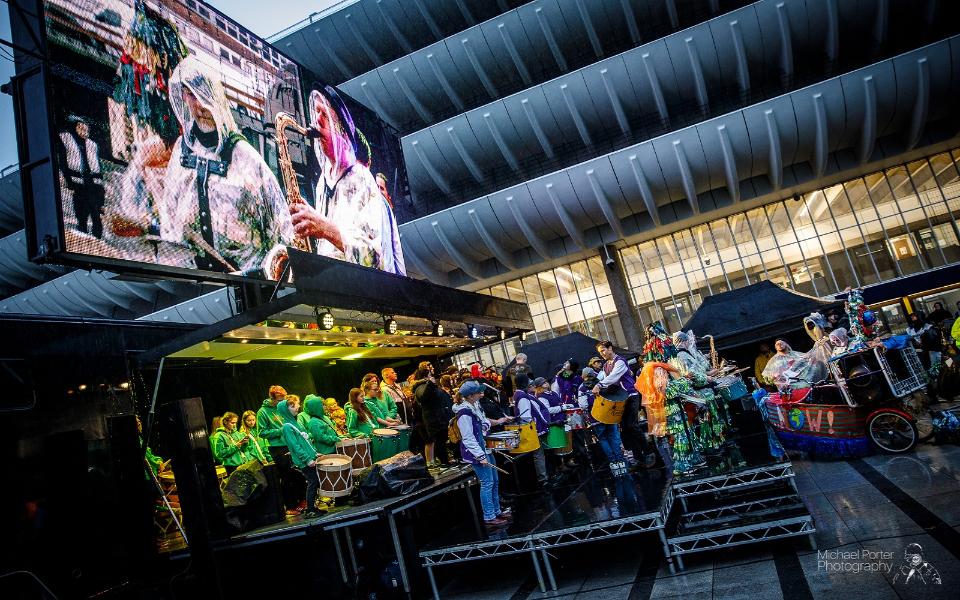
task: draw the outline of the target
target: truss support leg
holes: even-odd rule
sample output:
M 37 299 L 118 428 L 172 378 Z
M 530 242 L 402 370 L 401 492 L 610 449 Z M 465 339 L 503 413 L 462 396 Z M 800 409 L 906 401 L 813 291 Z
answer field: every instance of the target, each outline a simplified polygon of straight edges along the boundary
M 798 496 L 799 496 L 799 491 L 794 477 L 789 477 L 787 478 L 791 487 Z
M 662 549 L 670 571 L 672 575 L 676 575 L 676 570 L 674 562 L 666 536 L 664 528 L 658 529 L 658 534 L 662 543 Z
M 347 553 L 350 560 L 352 571 L 355 578 L 358 571 L 358 567 L 354 550 L 354 546 L 349 527 L 343 528 L 345 540 L 347 547 Z
M 557 586 L 550 560 L 550 558 L 546 549 L 541 550 L 545 569 L 550 587 L 552 591 L 557 591 Z
M 426 568 L 433 595 L 434 600 L 440 600 L 440 596 L 438 590 L 432 566 L 427 566 Z
M 402 547 L 396 523 L 396 518 L 394 514 L 388 512 L 388 522 L 401 576 L 405 597 L 410 598 L 411 592 L 411 588 Z
M 331 532 L 338 562 L 344 584 L 349 585 L 349 581 L 344 560 L 338 530 L 334 528 Z
M 473 497 L 471 487 L 467 484 L 464 488 L 467 498 L 468 504 L 470 508 L 476 533 L 479 539 L 484 539 L 484 534 L 483 527 L 481 524 L 481 520 L 477 510 L 476 503 Z
M 541 592 L 546 593 L 546 588 L 543 576 L 539 562 L 537 558 L 536 551 L 534 548 L 530 553 Z
M 682 508 L 684 513 L 688 512 L 688 508 L 687 504 L 686 497 L 680 497 L 680 500 Z

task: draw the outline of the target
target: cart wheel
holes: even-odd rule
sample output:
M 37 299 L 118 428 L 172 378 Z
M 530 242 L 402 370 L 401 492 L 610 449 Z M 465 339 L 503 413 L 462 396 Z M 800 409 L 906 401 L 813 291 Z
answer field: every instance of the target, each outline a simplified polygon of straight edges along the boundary
M 907 452 L 914 448 L 919 440 L 919 434 L 916 425 L 908 420 L 905 416 L 893 411 L 879 411 L 867 423 L 868 434 L 873 444 L 882 451 L 890 453 L 902 453 Z
M 934 429 L 932 419 L 932 413 L 929 408 L 930 401 L 926 392 L 922 391 L 917 391 L 903 399 L 903 405 L 906 410 L 916 421 L 915 425 L 918 432 L 918 443 L 924 443 L 930 440 L 934 435 Z

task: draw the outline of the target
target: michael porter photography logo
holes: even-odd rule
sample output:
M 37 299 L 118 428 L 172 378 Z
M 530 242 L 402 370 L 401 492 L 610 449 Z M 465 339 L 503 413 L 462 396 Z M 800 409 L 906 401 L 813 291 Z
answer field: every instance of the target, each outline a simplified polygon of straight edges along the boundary
M 893 583 L 899 586 L 941 585 L 942 581 L 938 570 L 924 558 L 921 544 L 911 543 L 905 547 L 902 558 L 896 557 L 893 551 L 875 551 L 862 548 L 846 551 L 834 549 L 818 551 L 818 569 L 830 573 L 848 573 L 852 574 L 869 573 L 894 574 Z

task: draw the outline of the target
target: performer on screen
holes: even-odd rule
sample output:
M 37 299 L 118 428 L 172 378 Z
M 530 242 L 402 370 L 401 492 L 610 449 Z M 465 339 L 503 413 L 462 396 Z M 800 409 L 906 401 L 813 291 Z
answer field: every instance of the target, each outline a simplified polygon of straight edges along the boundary
M 174 71 L 169 84 L 171 105 L 183 132 L 175 144 L 167 170 L 163 202 L 159 203 L 160 233 L 164 240 L 187 245 L 194 253 L 196 267 L 201 269 L 259 275 L 269 252 L 279 245 L 290 244 L 294 237 L 289 211 L 277 180 L 260 155 L 244 137 L 235 123 L 221 82 L 206 71 L 198 59 L 188 55 Z
M 369 168 L 369 149 L 360 131 L 356 128 L 349 111 L 335 90 L 327 86 L 324 91 L 314 90 L 309 96 L 310 126 L 317 136 L 313 143 L 317 165 L 316 208 L 303 204 L 291 205 L 290 210 L 297 235 L 318 239 L 317 250 L 319 254 L 405 276 L 405 269 L 396 221 L 387 198 L 382 193 Z M 367 165 L 358 157 L 362 143 L 367 156 Z
M 64 182 L 72 194 L 73 205 L 77 220 L 77 229 L 81 232 L 90 233 L 97 238 L 101 238 L 103 233 L 102 217 L 105 201 L 104 183 L 100 165 L 99 146 L 89 137 L 90 127 L 86 120 L 78 116 L 72 116 L 68 119 L 71 127 L 60 133 L 60 151 Z

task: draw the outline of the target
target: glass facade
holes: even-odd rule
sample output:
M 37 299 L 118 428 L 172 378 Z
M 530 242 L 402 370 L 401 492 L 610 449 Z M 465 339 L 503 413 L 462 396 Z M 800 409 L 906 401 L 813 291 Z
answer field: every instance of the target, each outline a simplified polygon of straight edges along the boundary
M 960 261 L 960 232 L 956 223 L 960 212 L 960 149 L 887 169 L 633 245 L 620 250 L 626 277 L 643 325 L 661 319 L 669 331 L 677 331 L 708 296 L 765 280 L 799 292 L 822 297 L 840 292 L 847 287 L 866 286 Z M 625 344 L 601 258 L 595 257 L 488 288 L 480 291 L 529 304 L 536 328 L 534 339 L 544 339 L 574 331 Z

